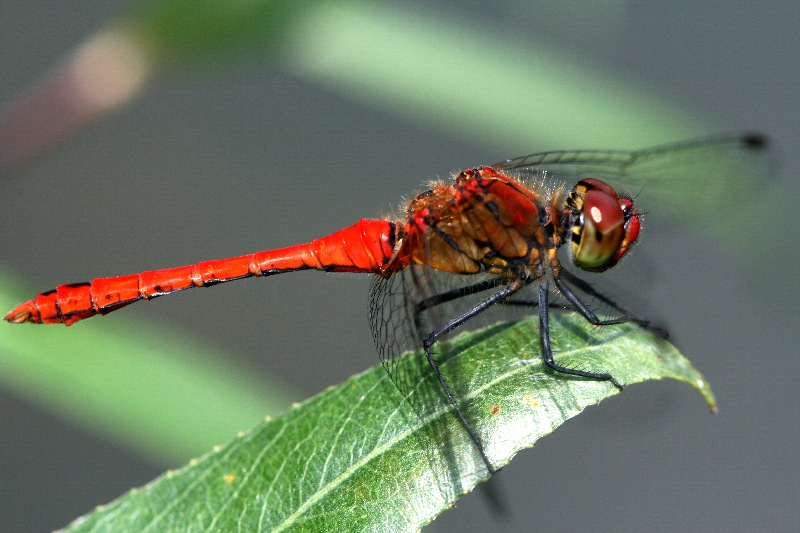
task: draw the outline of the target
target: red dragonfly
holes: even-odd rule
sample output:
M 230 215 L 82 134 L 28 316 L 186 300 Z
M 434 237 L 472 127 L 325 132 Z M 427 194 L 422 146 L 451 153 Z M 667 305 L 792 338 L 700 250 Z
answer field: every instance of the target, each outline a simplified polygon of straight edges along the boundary
M 551 289 L 562 298 L 562 304 L 598 327 L 632 321 L 645 325 L 560 265 L 558 250 L 568 243 L 573 264 L 586 272 L 603 272 L 619 263 L 639 237 L 640 216 L 631 197 L 619 194 L 601 178 L 639 184 L 646 192 L 650 186 L 659 195 L 675 195 L 674 177 L 689 175 L 688 183 L 712 192 L 726 184 L 731 169 L 740 172 L 765 150 L 766 139 L 756 134 L 704 139 L 637 151 L 565 151 L 540 153 L 459 172 L 450 183 L 438 182 L 409 202 L 404 217 L 394 220 L 361 219 L 353 225 L 308 243 L 174 268 L 153 270 L 131 275 L 94 279 L 88 283 L 64 284 L 16 307 L 4 317 L 7 321 L 70 325 L 97 314 L 106 314 L 140 300 L 145 300 L 194 287 L 206 287 L 227 281 L 312 269 L 333 272 L 374 273 L 370 303 L 370 320 L 375 342 L 390 376 L 396 359 L 406 350 L 422 347 L 441 388 L 477 447 L 490 472 L 494 471 L 481 441 L 465 417 L 432 348 L 467 321 L 501 304 L 519 304 L 539 311 L 541 357 L 552 371 L 611 383 L 621 389 L 622 385 L 611 374 L 574 368 L 555 362 L 550 339 L 549 313 Z M 577 292 L 597 298 L 622 315 L 600 319 Z M 448 303 L 470 298 L 479 298 L 454 316 L 441 316 Z M 570 189 L 565 178 L 578 178 Z M 530 287 L 532 297 L 520 297 Z M 439 283 L 442 278 L 449 280 L 443 288 Z

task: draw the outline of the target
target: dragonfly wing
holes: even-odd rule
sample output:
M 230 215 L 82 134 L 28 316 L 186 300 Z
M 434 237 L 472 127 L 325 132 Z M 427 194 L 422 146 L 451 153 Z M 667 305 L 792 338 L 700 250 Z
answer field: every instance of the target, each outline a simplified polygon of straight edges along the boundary
M 413 267 L 408 267 L 388 277 L 376 276 L 373 280 L 370 292 L 369 317 L 373 337 L 382 363 L 390 378 L 407 400 L 423 375 L 424 367 L 418 353 L 421 348 L 421 343 L 414 322 L 414 300 L 406 297 L 406 293 L 415 286 Z M 402 356 L 419 359 L 419 363 L 403 362 Z
M 420 265 L 410 265 L 387 278 L 376 276 L 372 282 L 369 314 L 373 336 L 383 365 L 389 377 L 405 400 L 400 402 L 411 407 L 409 425 L 417 425 L 418 429 L 414 431 L 412 436 L 426 453 L 432 470 L 438 473 L 441 463 L 441 444 L 450 441 L 446 424 L 440 423 L 431 424 L 425 421 L 448 407 L 446 399 L 424 354 L 416 318 L 416 307 L 427 295 L 425 268 Z M 447 471 L 432 476 L 438 482 L 442 482 L 438 489 L 442 491 L 449 490 L 444 482 L 448 478 Z
M 579 178 L 597 178 L 606 181 L 621 193 L 641 196 L 645 211 L 650 210 L 677 212 L 681 215 L 716 223 L 707 213 L 710 207 L 724 215 L 726 209 L 733 209 L 762 190 L 773 170 L 774 156 L 765 137 L 753 134 L 711 137 L 635 151 L 567 151 L 538 153 L 509 160 L 495 165 L 496 169 L 546 181 L 557 180 L 571 186 Z
M 514 320 L 537 313 L 536 283 L 530 284 L 506 300 L 491 306 L 448 331 L 449 327 L 507 285 L 509 280 L 501 276 L 488 274 L 456 275 L 421 265 L 413 265 L 387 279 L 378 279 L 373 283 L 370 313 L 373 332 L 383 363 L 393 382 L 420 414 L 447 405 L 448 399 L 422 349 L 422 341 L 436 332 L 440 333 L 429 350 L 449 387 L 459 403 L 483 378 L 472 371 L 462 368 L 456 361 L 460 350 L 470 346 L 450 340 L 460 334 L 489 326 L 506 327 Z M 412 368 L 400 359 L 416 358 Z M 539 345 L 530 347 L 529 353 L 538 353 Z M 489 328 L 486 334 L 491 334 L 496 328 Z M 468 412 L 470 407 L 464 402 L 463 407 Z

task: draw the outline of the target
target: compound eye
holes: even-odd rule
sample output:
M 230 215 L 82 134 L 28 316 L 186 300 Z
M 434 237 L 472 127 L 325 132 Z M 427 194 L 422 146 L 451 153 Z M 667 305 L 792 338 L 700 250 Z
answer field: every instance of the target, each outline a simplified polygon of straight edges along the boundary
M 618 262 L 627 252 L 631 245 L 636 242 L 640 229 L 639 214 L 633 209 L 633 201 L 629 198 L 619 198 L 619 204 L 622 209 L 625 220 L 625 235 L 614 258 L 614 263 Z
M 604 187 L 593 187 L 586 191 L 583 200 L 583 207 L 576 223 L 577 228 L 573 228 L 572 242 L 573 262 L 579 267 L 588 271 L 601 272 L 615 265 L 635 240 L 639 230 L 638 216 L 633 209 L 632 201 L 627 198 L 618 198 L 615 191 L 604 183 L 600 182 Z

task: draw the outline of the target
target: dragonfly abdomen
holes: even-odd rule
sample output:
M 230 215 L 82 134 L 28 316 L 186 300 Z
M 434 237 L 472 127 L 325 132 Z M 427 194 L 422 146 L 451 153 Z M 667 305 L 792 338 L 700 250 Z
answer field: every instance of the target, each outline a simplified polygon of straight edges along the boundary
M 149 299 L 194 287 L 204 287 L 254 276 L 264 276 L 309 269 L 337 272 L 357 272 L 382 274 L 393 252 L 396 237 L 394 224 L 384 220 L 363 219 L 355 224 L 322 238 L 307 243 L 225 259 L 206 261 L 179 267 L 147 271 L 130 275 L 94 279 L 90 282 L 59 285 L 56 289 L 42 293 L 18 306 L 4 317 L 8 322 L 57 323 L 68 325 L 97 314 L 106 314 L 142 299 Z

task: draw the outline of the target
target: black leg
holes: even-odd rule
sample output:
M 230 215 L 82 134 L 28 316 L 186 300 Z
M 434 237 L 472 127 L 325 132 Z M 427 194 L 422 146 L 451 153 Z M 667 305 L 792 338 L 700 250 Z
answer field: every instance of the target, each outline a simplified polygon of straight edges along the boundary
M 577 311 L 594 325 L 599 326 L 617 324 L 627 322 L 632 322 L 651 331 L 664 339 L 669 337 L 668 332 L 662 328 L 651 325 L 649 321 L 633 318 L 630 313 L 608 297 L 597 291 L 588 283 L 567 271 L 562 269 L 559 276 L 554 276 L 555 284 L 571 305 Z M 565 282 L 571 283 L 590 296 L 599 300 L 623 315 L 610 320 L 601 321 L 571 289 Z
M 630 313 L 621 307 L 613 300 L 607 296 L 599 292 L 591 285 L 582 279 L 574 275 L 566 269 L 562 268 L 559 274 L 557 284 L 564 282 L 569 282 L 592 297 L 601 301 L 622 315 L 629 315 Z
M 421 312 L 441 304 L 463 297 L 481 292 L 501 285 L 508 281 L 499 276 L 477 283 L 473 285 L 454 289 L 426 298 L 417 303 L 415 307 L 417 313 Z
M 618 324 L 635 320 L 627 316 L 623 316 L 605 320 L 600 320 L 577 295 L 561 280 L 559 276 L 553 276 L 554 281 L 561 294 L 566 298 L 570 305 L 593 325 L 600 326 Z
M 474 431 L 460 408 L 456 399 L 430 350 L 434 343 L 441 337 L 452 331 L 472 318 L 515 293 L 529 282 L 517 279 L 479 303 L 461 315 L 450 320 L 438 329 L 428 334 L 422 342 L 426 357 L 441 386 L 445 393 L 449 402 L 453 407 L 462 424 L 475 444 L 490 473 L 494 474 L 496 470 L 487 457 L 481 440 Z
M 548 282 L 546 278 L 540 280 L 539 295 L 540 338 L 543 358 L 546 365 L 557 372 L 605 381 L 609 381 L 621 390 L 623 386 L 607 373 L 598 373 L 585 371 L 562 366 L 555 363 L 550 342 L 549 331 Z M 605 325 L 604 321 L 601 321 L 570 291 L 563 294 L 574 306 L 576 301 L 580 306 L 575 308 L 591 322 L 596 325 Z M 619 323 L 621 321 L 610 321 L 609 324 Z M 562 288 L 555 277 L 557 287 Z

